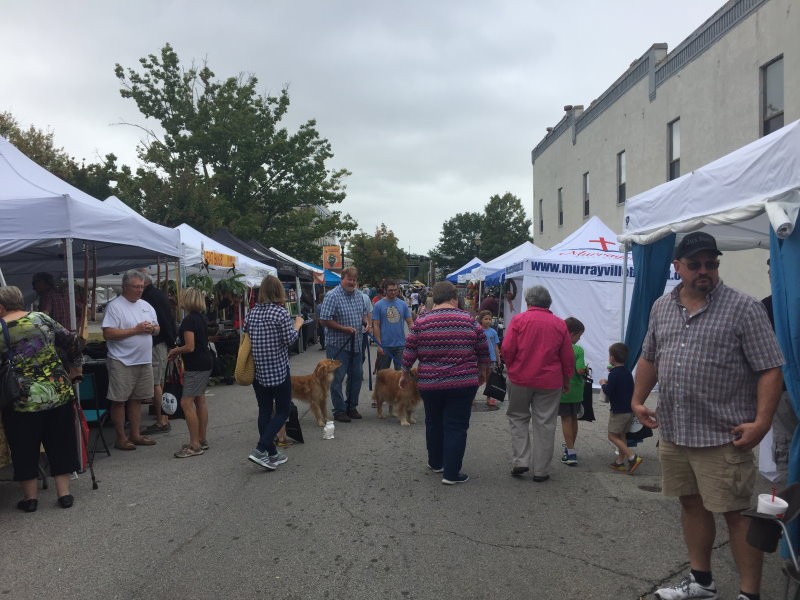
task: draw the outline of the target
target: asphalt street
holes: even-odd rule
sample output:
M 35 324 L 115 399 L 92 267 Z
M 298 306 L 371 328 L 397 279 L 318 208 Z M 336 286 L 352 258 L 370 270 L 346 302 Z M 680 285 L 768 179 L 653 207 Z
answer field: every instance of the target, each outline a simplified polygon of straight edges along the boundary
M 426 466 L 423 408 L 417 410 L 418 423 L 406 429 L 395 419 L 377 420 L 365 380 L 358 405 L 365 418 L 349 424 L 336 423 L 335 439 L 326 441 L 308 413 L 301 421 L 306 442 L 287 449 L 289 461 L 270 473 L 246 459 L 257 440 L 256 405 L 251 388 L 225 385 L 209 388 L 209 450 L 202 456 L 176 460 L 172 455 L 188 438 L 183 421 L 173 421 L 172 432 L 156 436 L 157 446 L 98 455 L 95 465 L 100 488 L 94 491 L 87 473 L 71 484 L 76 504 L 69 510 L 58 508 L 53 485 L 41 492 L 38 512 L 24 515 L 14 507 L 21 494 L 14 483 L 0 483 L 0 595 L 17 600 L 48 598 L 168 599 L 423 599 L 446 598 L 493 599 L 639 599 L 685 575 L 687 566 L 676 500 L 662 497 L 654 438 L 639 446 L 645 462 L 633 476 L 611 471 L 612 449 L 606 439 L 607 407 L 596 402 L 597 422 L 580 424 L 577 468 L 560 464 L 560 426 L 550 482 L 510 477 L 510 442 L 504 409 L 487 413 L 479 403 L 473 413 L 463 471 L 471 477 L 465 485 L 445 486 Z M 738 587 L 724 526 L 721 522 L 712 561 L 721 598 L 735 599 Z M 779 598 L 782 582 L 779 556 L 767 555 L 762 598 Z M 310 373 L 324 353 L 316 346 L 292 359 L 292 373 Z M 0 471 L 0 477 L 10 478 L 9 468 Z M 301 416 L 308 407 L 298 401 Z

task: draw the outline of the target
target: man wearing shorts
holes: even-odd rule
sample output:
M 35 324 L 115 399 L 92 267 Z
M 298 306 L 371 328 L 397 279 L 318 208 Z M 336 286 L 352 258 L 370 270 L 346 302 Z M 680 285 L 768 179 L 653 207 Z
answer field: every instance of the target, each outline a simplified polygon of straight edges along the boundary
M 135 450 L 137 446 L 155 445 L 155 441 L 141 435 L 140 431 L 141 413 L 141 400 L 152 398 L 153 393 L 152 340 L 160 331 L 156 313 L 152 306 L 141 298 L 144 288 L 144 275 L 137 271 L 128 271 L 122 277 L 122 295 L 108 303 L 102 325 L 103 336 L 107 343 L 107 366 L 109 379 L 108 398 L 111 402 L 111 415 L 117 437 L 115 448 L 122 450 Z M 130 424 L 130 432 L 127 437 L 124 430 L 127 404 L 127 418 Z
M 160 332 L 152 337 L 152 364 L 154 385 L 153 390 L 153 406 L 157 421 L 144 429 L 141 434 L 148 435 L 168 432 L 171 428 L 168 416 L 162 413 L 161 406 L 161 401 L 166 370 L 168 350 L 174 347 L 177 335 L 175 320 L 172 314 L 167 295 L 153 284 L 151 276 L 147 272 L 143 272 L 145 288 L 141 296 L 143 300 L 152 306 L 156 313 Z
M 758 600 L 764 555 L 746 542 L 749 519 L 740 513 L 750 507 L 756 474 L 753 449 L 768 431 L 781 393 L 783 357 L 761 302 L 724 285 L 719 276 L 719 254 L 714 237 L 700 231 L 686 235 L 675 251 L 674 267 L 682 281 L 673 291 L 655 301 L 636 374 L 632 408 L 643 425 L 661 430 L 659 456 L 662 466 L 662 487 L 665 495 L 679 497 L 682 510 L 682 526 L 692 572 L 676 586 L 657 590 L 655 596 L 664 600 L 693 598 L 718 599 L 711 571 L 711 552 L 715 537 L 714 513 L 723 513 L 729 532 L 730 546 L 740 577 L 740 593 L 736 600 Z M 661 391 L 655 412 L 643 404 L 657 382 Z

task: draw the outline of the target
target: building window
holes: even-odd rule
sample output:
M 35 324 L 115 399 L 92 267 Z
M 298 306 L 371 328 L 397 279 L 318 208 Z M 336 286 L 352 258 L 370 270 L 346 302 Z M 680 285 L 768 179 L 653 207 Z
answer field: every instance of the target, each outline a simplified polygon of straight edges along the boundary
M 668 154 L 669 158 L 668 163 L 668 180 L 677 179 L 680 175 L 680 119 L 677 119 L 668 124 L 668 137 L 669 141 Z
M 590 213 L 590 177 L 589 172 L 583 173 L 583 216 L 588 217 Z
M 557 201 L 558 207 L 558 225 L 559 227 L 563 226 L 564 221 L 563 204 L 563 188 L 559 188 L 558 191 Z
M 539 232 L 542 233 L 544 232 L 544 228 L 543 207 L 543 199 L 539 199 Z
M 763 135 L 767 135 L 783 127 L 784 123 L 784 90 L 783 57 L 779 57 L 762 68 L 762 119 Z
M 625 150 L 617 154 L 617 200 L 618 204 L 624 204 L 626 200 L 626 165 Z

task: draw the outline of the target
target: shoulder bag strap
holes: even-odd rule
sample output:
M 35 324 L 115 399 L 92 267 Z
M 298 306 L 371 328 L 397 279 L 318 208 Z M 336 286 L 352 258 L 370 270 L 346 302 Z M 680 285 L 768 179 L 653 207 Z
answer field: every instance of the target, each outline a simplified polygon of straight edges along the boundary
M 0 324 L 2 325 L 3 335 L 6 347 L 6 351 L 4 354 L 4 358 L 9 361 L 13 360 L 14 353 L 13 348 L 11 344 L 10 336 L 7 325 L 4 319 L 0 319 Z

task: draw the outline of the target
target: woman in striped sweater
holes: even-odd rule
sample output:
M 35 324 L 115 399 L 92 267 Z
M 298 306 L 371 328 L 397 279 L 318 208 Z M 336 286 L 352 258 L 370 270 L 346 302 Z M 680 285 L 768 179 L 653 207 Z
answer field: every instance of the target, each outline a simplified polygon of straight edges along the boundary
M 460 471 L 465 450 L 472 404 L 478 388 L 486 379 L 490 362 L 487 342 L 483 330 L 468 313 L 458 308 L 457 289 L 447 281 L 435 284 L 432 291 L 433 309 L 418 318 L 406 339 L 400 387 L 408 385 L 410 368 L 418 361 L 418 387 L 425 406 L 426 436 L 429 469 L 437 473 L 443 473 L 442 483 L 450 485 L 467 482 L 468 476 Z

